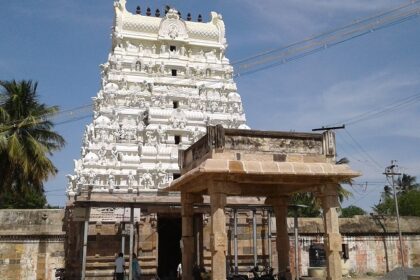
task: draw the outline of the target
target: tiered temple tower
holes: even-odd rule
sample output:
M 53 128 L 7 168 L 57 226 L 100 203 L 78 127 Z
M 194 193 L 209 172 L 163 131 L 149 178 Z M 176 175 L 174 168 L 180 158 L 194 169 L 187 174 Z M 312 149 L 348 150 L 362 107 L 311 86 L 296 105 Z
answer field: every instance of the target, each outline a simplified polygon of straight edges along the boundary
M 180 13 L 174 9 L 169 9 L 161 18 L 159 10 L 153 16 L 149 10 L 142 16 L 140 9 L 134 14 L 126 11 L 126 0 L 115 1 L 115 18 L 112 36 L 112 46 L 107 62 L 101 65 L 102 86 L 94 100 L 94 121 L 86 127 L 81 152 L 81 159 L 75 161 L 74 175 L 68 175 L 69 181 L 67 192 L 71 203 L 80 192 L 89 189 L 93 193 L 131 194 L 154 193 L 179 175 L 178 158 L 178 150 L 185 149 L 200 138 L 205 133 L 207 125 L 221 124 L 227 128 L 247 128 L 242 105 L 233 77 L 233 69 L 225 55 L 227 45 L 225 35 L 225 26 L 221 15 L 212 11 L 210 22 L 201 22 L 201 15 L 197 22 L 181 18 Z
M 112 45 L 107 62 L 101 65 L 102 84 L 97 96 L 93 98 L 94 108 L 94 121 L 86 126 L 81 151 L 81 159 L 75 161 L 75 173 L 69 176 L 67 217 L 66 266 L 71 279 L 77 279 L 85 266 L 87 279 L 112 279 L 114 254 L 121 250 L 127 255 L 129 251 L 126 222 L 127 212 L 123 208 L 130 202 L 138 202 L 135 217 L 134 252 L 138 253 L 144 274 L 166 276 L 174 272 L 180 260 L 181 218 L 179 192 L 170 193 L 158 191 L 179 176 L 178 155 L 179 150 L 184 150 L 206 133 L 206 126 L 220 124 L 227 128 L 246 128 L 242 104 L 233 77 L 233 69 L 225 55 L 226 48 L 225 27 L 221 15 L 212 12 L 210 22 L 203 22 L 200 15 L 197 22 L 193 22 L 190 15 L 181 18 L 180 13 L 173 8 L 161 13 L 157 9 L 153 16 L 149 8 L 143 15 L 138 7 L 135 14 L 126 10 L 126 0 L 115 1 L 115 16 L 112 34 Z M 84 225 L 78 217 L 77 204 L 84 201 L 91 203 L 107 201 L 111 204 L 89 208 L 88 215 L 84 212 Z M 84 248 L 81 244 L 82 239 L 89 240 Z M 204 223 L 201 218 L 197 225 Z M 85 232 L 82 238 L 83 227 Z

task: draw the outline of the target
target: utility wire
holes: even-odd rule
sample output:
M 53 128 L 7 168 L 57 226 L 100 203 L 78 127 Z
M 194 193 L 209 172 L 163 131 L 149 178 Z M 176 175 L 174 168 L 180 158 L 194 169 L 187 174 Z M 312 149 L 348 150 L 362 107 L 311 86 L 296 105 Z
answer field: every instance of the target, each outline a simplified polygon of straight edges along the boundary
M 387 105 L 383 108 L 378 108 L 371 111 L 368 111 L 343 121 L 337 122 L 328 126 L 331 126 L 344 123 L 346 126 L 355 124 L 364 121 L 372 119 L 377 118 L 387 113 L 391 112 L 407 107 L 416 103 L 420 101 L 420 92 L 413 95 L 395 101 Z
M 376 19 L 380 17 L 386 16 L 399 11 L 406 8 L 417 4 L 418 0 L 414 1 L 411 1 L 407 3 L 402 4 L 390 10 L 383 12 L 378 13 L 359 20 L 355 20 L 351 23 L 341 27 L 333 29 L 328 31 L 308 38 L 304 40 L 293 43 L 283 47 L 276 48 L 271 50 L 265 51 L 259 53 L 233 62 L 232 65 L 236 65 L 255 59 L 271 54 L 282 51 L 301 44 L 318 39 L 331 34 L 336 33 L 342 30 L 353 26 L 359 24 L 363 23 Z M 371 32 L 371 30 L 368 31 Z
M 377 166 L 373 164 L 369 158 L 362 152 L 360 155 L 362 158 L 356 158 L 354 155 L 354 153 L 352 153 L 351 158 L 355 158 L 354 159 L 362 164 L 366 165 L 368 167 L 373 169 L 371 170 L 375 170 L 375 172 L 380 171 L 382 171 L 377 168 Z M 353 150 L 356 152 L 360 149 L 353 143 L 348 142 L 346 138 L 345 138 L 339 133 L 335 134 Z
M 57 126 L 73 122 L 81 120 L 92 117 L 93 115 L 93 113 L 92 113 L 88 115 L 82 115 L 84 116 L 77 117 L 70 119 L 59 122 L 54 123 L 55 126 Z
M 283 64 L 288 62 L 293 61 L 335 45 L 345 42 L 352 39 L 369 33 L 373 31 L 394 25 L 418 16 L 420 13 L 420 0 L 416 0 L 407 3 L 385 12 L 383 12 L 335 29 L 283 47 L 263 52 L 237 61 L 231 64 L 236 67 L 236 73 L 233 78 L 251 74 Z M 86 104 L 75 108 L 62 111 L 55 115 L 55 119 L 64 114 L 73 115 L 78 113 L 74 111 L 92 109 L 92 104 Z M 59 125 L 87 118 L 87 116 L 79 118 L 75 118 L 55 123 Z M 224 83 L 218 80 L 207 84 Z M 179 81 L 182 83 L 186 81 Z
M 348 130 L 349 129 L 344 129 L 344 130 L 346 133 L 356 145 L 360 150 L 361 151 L 379 168 L 379 170 L 383 170 L 384 168 L 368 153 L 350 133 Z
M 299 42 L 294 43 L 288 46 L 261 53 L 239 61 L 235 63 L 238 76 L 242 76 L 277 66 L 323 50 L 329 47 L 337 45 L 347 41 L 364 35 L 379 29 L 382 29 L 400 23 L 418 16 L 420 13 L 420 1 L 412 1 L 391 10 L 372 16 L 366 18 L 325 33 L 320 34 Z
M 347 41 L 354 38 L 361 36 L 381 28 L 385 28 L 417 16 L 420 12 L 420 0 L 409 2 L 391 10 L 372 16 L 366 18 L 344 26 L 312 37 L 302 41 L 291 44 L 287 46 L 268 51 L 266 51 L 232 63 L 233 66 L 237 66 L 235 77 L 239 77 L 251 74 L 286 63 L 291 61 L 296 60 L 324 49 Z M 78 107 L 76 110 L 92 106 L 90 104 Z M 221 83 L 221 81 L 216 81 L 213 83 Z M 66 111 L 71 113 L 71 109 Z M 344 37 L 338 40 L 337 38 Z M 254 69 L 251 67 L 257 67 Z

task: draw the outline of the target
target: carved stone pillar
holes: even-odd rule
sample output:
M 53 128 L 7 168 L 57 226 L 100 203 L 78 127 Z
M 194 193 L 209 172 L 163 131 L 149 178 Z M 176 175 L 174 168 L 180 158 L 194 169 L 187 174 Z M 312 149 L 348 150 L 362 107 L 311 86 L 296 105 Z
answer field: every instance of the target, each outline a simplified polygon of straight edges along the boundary
M 289 196 L 274 196 L 276 197 L 267 198 L 266 203 L 273 206 L 274 213 L 276 218 L 276 233 L 277 231 L 276 245 L 278 260 L 278 272 L 284 274 L 290 268 L 289 255 L 290 248 L 287 224 L 287 215 Z
M 200 198 L 199 196 L 194 195 L 187 193 L 181 193 L 181 202 L 182 210 L 181 208 L 182 222 L 182 278 L 185 280 L 193 280 L 192 270 L 194 263 L 194 229 L 193 225 L 194 225 L 193 219 L 194 215 L 194 211 L 193 206 L 195 202 L 199 202 Z
M 341 257 L 340 255 L 342 240 L 341 235 L 339 232 L 339 223 L 337 209 L 339 206 L 337 189 L 337 185 L 331 184 L 333 185 L 327 185 L 321 188 L 320 189 L 318 195 L 320 197 L 322 205 L 324 218 L 324 232 L 325 230 L 324 245 L 326 254 L 327 268 L 327 280 L 335 280 L 342 279 Z
M 223 186 L 219 184 L 216 185 L 213 185 L 209 192 L 210 196 L 211 212 L 211 228 L 210 243 L 212 258 L 211 266 L 212 268 L 212 280 L 226 280 L 226 258 L 227 244 L 226 221 L 224 210 L 226 203 L 226 193 L 223 192 Z

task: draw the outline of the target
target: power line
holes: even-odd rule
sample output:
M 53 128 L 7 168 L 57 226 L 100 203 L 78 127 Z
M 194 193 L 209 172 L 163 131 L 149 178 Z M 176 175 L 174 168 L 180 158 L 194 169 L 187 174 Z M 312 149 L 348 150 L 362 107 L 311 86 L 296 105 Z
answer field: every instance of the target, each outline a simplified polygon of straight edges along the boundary
M 263 52 L 257 54 L 234 62 L 231 66 L 236 66 L 236 73 L 233 78 L 251 74 L 289 62 L 306 56 L 352 39 L 369 33 L 373 31 L 394 25 L 418 16 L 420 13 L 420 0 L 416 0 L 407 3 L 387 11 L 373 15 L 327 32 L 322 33 L 304 40 L 286 46 Z M 83 110 L 87 108 L 91 108 L 92 104 L 87 104 L 61 112 L 63 114 L 67 113 L 71 115 L 77 110 Z M 75 118 L 71 120 L 57 123 L 62 124 L 82 119 L 80 118 Z M 222 81 L 214 81 L 209 84 L 222 83 Z
M 66 120 L 59 122 L 54 123 L 55 126 L 59 126 L 60 125 L 69 123 L 81 120 L 92 117 L 93 115 L 93 113 L 92 113 L 88 115 L 84 115 L 79 117 L 75 117 L 71 119 Z
M 366 166 L 371 168 L 376 171 L 381 171 L 381 169 L 378 169 L 377 166 L 372 163 L 366 155 L 363 152 L 359 155 L 363 157 L 361 158 L 356 158 L 353 153 L 350 157 L 361 163 L 366 165 Z M 355 151 L 355 152 L 359 150 L 359 149 L 355 144 L 348 142 L 346 138 L 344 138 L 341 134 L 337 134 L 338 137 L 346 143 L 349 147 Z
M 345 125 L 350 125 L 354 124 L 371 119 L 377 118 L 387 113 L 395 111 L 406 107 L 414 104 L 415 103 L 420 101 L 420 92 L 415 94 L 395 101 L 387 105 L 383 108 L 379 108 L 369 111 L 363 113 L 353 117 L 349 118 L 349 119 L 332 124 L 330 125 L 336 125 L 341 123 L 345 123 Z
M 385 28 L 400 23 L 418 16 L 420 13 L 420 1 L 411 1 L 396 8 L 390 10 L 355 22 L 325 33 L 320 34 L 299 42 L 294 43 L 290 45 L 261 53 L 241 60 L 235 63 L 238 76 L 242 76 L 277 66 L 303 57 L 323 50 L 329 47 L 334 46 L 377 30 Z
M 378 168 L 382 170 L 383 168 L 370 154 L 366 151 L 356 139 L 352 136 L 348 130 L 349 129 L 344 129 L 344 130 L 346 133 L 356 145 L 360 150 L 361 151 L 375 164 Z

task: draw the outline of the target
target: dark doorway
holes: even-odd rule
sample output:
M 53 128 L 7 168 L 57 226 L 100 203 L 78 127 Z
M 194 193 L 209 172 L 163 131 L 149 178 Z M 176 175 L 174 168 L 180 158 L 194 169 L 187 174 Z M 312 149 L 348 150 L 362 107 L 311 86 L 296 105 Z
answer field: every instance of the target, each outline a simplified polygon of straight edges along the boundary
M 159 238 L 158 243 L 158 274 L 161 280 L 171 280 L 177 278 L 177 268 L 179 263 L 181 263 L 181 255 L 180 242 L 182 234 L 181 221 L 181 216 L 158 216 L 158 234 Z

